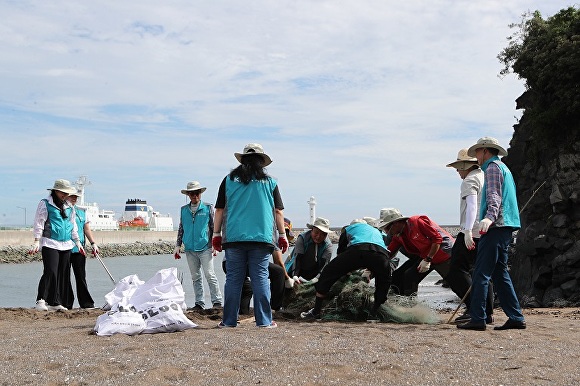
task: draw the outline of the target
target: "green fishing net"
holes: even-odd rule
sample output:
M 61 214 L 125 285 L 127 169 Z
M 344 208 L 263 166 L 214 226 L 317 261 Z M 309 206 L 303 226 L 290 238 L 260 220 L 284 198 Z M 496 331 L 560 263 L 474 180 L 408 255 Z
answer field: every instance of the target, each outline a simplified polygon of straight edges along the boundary
M 388 299 L 378 310 L 376 314 L 371 314 L 374 298 L 374 287 L 370 286 L 361 275 L 362 271 L 355 271 L 343 277 L 332 286 L 324 301 L 321 314 L 322 320 L 333 321 L 363 321 L 374 320 L 381 322 L 425 324 L 438 324 L 440 320 L 435 312 L 425 304 L 418 302 L 416 296 L 402 296 L 389 293 Z M 305 283 L 296 286 L 287 292 L 282 310 L 278 312 L 283 318 L 300 320 L 300 313 L 308 310 L 314 307 L 315 295 L 316 291 L 312 283 Z

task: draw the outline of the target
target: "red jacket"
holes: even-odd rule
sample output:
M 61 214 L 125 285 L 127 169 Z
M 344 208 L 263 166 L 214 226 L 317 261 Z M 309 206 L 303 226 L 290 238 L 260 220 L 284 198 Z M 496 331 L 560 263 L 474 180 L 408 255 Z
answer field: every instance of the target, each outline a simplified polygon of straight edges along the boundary
M 440 244 L 440 248 L 433 257 L 432 263 L 436 264 L 444 262 L 451 257 L 451 249 L 455 240 L 450 234 L 426 216 L 422 215 L 418 216 L 413 216 L 408 219 L 405 227 L 399 237 L 394 235 L 387 249 L 394 255 L 402 247 L 409 253 L 419 256 L 423 259 L 427 257 L 433 243 Z

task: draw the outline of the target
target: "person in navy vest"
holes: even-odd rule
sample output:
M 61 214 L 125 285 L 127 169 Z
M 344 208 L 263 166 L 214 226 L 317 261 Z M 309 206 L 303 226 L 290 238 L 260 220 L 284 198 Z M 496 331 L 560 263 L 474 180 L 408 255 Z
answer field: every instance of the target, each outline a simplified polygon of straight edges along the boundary
M 479 231 L 481 235 L 477 250 L 475 265 L 472 280 L 471 302 L 469 312 L 471 318 L 467 323 L 457 325 L 459 329 L 478 330 L 485 330 L 487 314 L 485 305 L 489 284 L 492 279 L 501 306 L 509 319 L 501 326 L 494 327 L 495 330 L 518 329 L 526 329 L 526 323 L 508 271 L 508 249 L 512 239 L 512 233 L 520 227 L 520 221 L 515 182 L 511 172 L 504 163 L 500 161 L 499 156 L 507 156 L 507 151 L 499 145 L 497 139 L 490 137 L 483 137 L 467 150 L 468 156 L 476 158 L 484 173 L 484 184 L 482 190 L 479 217 Z
M 180 259 L 180 248 L 183 243 L 193 283 L 195 299 L 195 310 L 205 310 L 205 298 L 202 277 L 202 269 L 210 290 L 210 296 L 213 308 L 222 308 L 222 296 L 214 267 L 213 254 L 211 248 L 211 237 L 214 227 L 214 210 L 212 205 L 201 201 L 201 197 L 206 188 L 201 186 L 197 180 L 187 183 L 186 189 L 180 191 L 190 198 L 190 202 L 180 208 L 180 222 L 178 230 L 176 246 L 174 250 L 174 258 Z
M 89 291 L 86 279 L 86 255 L 81 253 L 76 245 L 71 252 L 71 265 L 75 278 L 76 290 L 79 306 L 84 309 L 90 309 L 94 308 L 94 301 Z M 80 190 L 68 196 L 68 200 L 75 210 L 75 216 L 80 243 L 84 246 L 87 239 L 90 244 L 94 255 L 99 254 L 99 249 L 95 241 L 89 225 L 90 221 L 86 221 L 86 210 L 76 206 L 77 200 L 81 194 Z M 70 280 L 64 284 L 70 287 L 67 291 L 70 295 L 64 303 L 65 307 L 70 309 L 73 305 L 74 297 Z
M 369 269 L 375 278 L 374 302 L 370 316 L 373 317 L 378 309 L 386 300 L 391 281 L 392 269 L 386 246 L 381 231 L 361 220 L 355 220 L 349 225 L 344 228 L 339 238 L 337 256 L 326 265 L 322 271 L 318 280 L 314 285 L 316 290 L 315 307 L 301 314 L 301 318 L 308 320 L 320 320 L 323 300 L 329 292 L 333 284 L 342 277 L 352 271 L 363 268 Z
M 65 292 L 70 286 L 70 253 L 75 244 L 81 253 L 85 253 L 79 238 L 74 209 L 66 200 L 68 195 L 77 192 L 68 180 L 60 179 L 54 182 L 53 188 L 49 188 L 50 195 L 40 201 L 36 211 L 33 226 L 34 243 L 29 250 L 29 254 L 34 254 L 41 250 L 43 265 L 43 273 L 39 282 L 35 310 L 42 311 L 64 311 L 68 309 L 62 305 L 69 295 Z M 66 280 L 68 286 L 63 284 Z
M 226 279 L 224 291 L 224 304 L 223 319 L 217 327 L 236 327 L 240 305 L 242 286 L 248 272 L 250 277 L 254 299 L 254 314 L 256 325 L 260 327 L 273 328 L 278 327 L 272 319 L 272 311 L 270 305 L 270 291 L 268 265 L 276 244 L 284 254 L 288 248 L 288 240 L 286 236 L 284 224 L 283 204 L 279 190 L 277 181 L 267 174 L 265 167 L 271 164 L 271 159 L 264 151 L 260 144 L 250 143 L 244 148 L 242 153 L 233 153 L 240 164 L 225 177 L 220 185 L 216 202 L 215 225 L 212 244 L 216 251 L 225 250 L 226 260 Z

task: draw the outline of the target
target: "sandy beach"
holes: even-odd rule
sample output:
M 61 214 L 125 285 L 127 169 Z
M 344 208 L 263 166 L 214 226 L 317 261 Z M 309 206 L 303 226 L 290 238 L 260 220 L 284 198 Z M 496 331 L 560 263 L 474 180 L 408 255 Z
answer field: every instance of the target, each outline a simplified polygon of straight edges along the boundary
M 91 333 L 100 310 L 74 310 L 50 313 L 21 308 L 0 308 L 1 385 L 91 385 L 96 384 L 119 385 L 137 384 L 176 385 L 243 385 L 254 384 L 277 385 L 357 385 L 361 384 L 412 385 L 574 385 L 580 384 L 580 309 L 526 309 L 527 330 L 494 331 L 491 327 L 482 332 L 460 330 L 446 322 L 451 314 L 449 310 L 439 312 L 442 324 L 432 325 L 377 323 L 302 322 L 277 318 L 278 329 L 259 329 L 251 320 L 243 320 L 237 329 L 215 329 L 221 317 L 219 311 L 187 312 L 187 316 L 200 327 L 182 332 L 132 336 L 120 335 L 100 337 Z M 497 309 L 495 325 L 503 323 L 506 317 Z

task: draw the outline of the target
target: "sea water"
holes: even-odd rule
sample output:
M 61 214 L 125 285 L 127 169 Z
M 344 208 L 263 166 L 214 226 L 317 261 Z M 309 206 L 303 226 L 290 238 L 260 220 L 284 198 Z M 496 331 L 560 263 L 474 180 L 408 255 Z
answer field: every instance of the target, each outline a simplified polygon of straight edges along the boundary
M 195 304 L 192 282 L 185 253 L 181 253 L 182 259 L 175 260 L 172 254 L 158 255 L 109 257 L 102 260 L 116 282 L 129 275 L 135 274 L 143 281 L 147 281 L 157 272 L 162 269 L 173 267 L 177 268 L 178 274 L 183 276 L 182 284 L 186 295 L 185 301 L 189 308 Z M 43 268 L 42 262 L 34 262 L 19 264 L 0 264 L 0 308 L 17 307 L 29 308 L 34 307 L 37 293 L 38 283 L 42 274 Z M 418 298 L 434 308 L 455 308 L 459 300 L 450 290 L 435 283 L 442 278 L 433 270 L 420 284 Z M 114 283 L 103 266 L 97 259 L 88 258 L 86 265 L 86 274 L 89 290 L 95 302 L 95 307 L 100 307 L 105 304 L 104 296 L 114 288 Z M 215 271 L 223 296 L 223 289 L 225 281 L 225 275 L 222 269 L 223 251 L 213 258 Z M 206 307 L 211 307 L 210 293 L 205 279 L 203 276 L 205 300 Z M 74 293 L 76 294 L 74 276 L 71 272 L 71 277 Z M 399 254 L 401 265 L 405 261 L 405 257 Z M 336 255 L 336 244 L 332 256 Z M 75 307 L 79 307 L 75 298 Z

